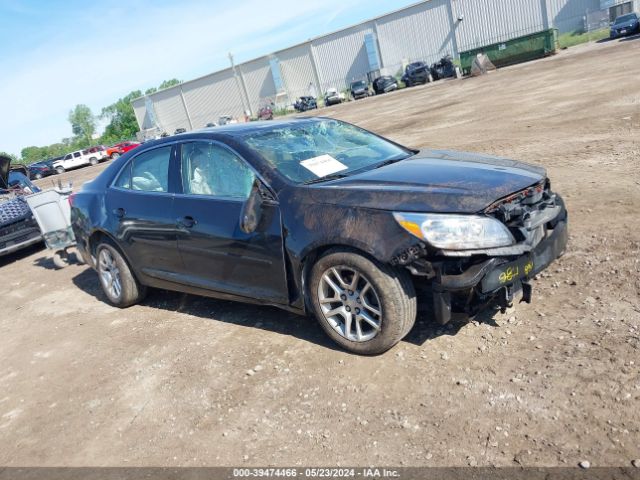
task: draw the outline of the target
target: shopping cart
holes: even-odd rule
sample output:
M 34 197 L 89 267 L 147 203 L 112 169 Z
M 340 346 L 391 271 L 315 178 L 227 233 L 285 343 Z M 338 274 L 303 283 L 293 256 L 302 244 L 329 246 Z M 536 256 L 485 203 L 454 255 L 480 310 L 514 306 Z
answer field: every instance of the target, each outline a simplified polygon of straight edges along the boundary
M 25 197 L 27 202 L 42 233 L 46 246 L 54 252 L 53 259 L 54 265 L 59 268 L 65 267 L 69 262 L 69 254 L 68 249 L 76 245 L 75 237 L 71 226 L 69 197 L 72 192 L 71 186 L 60 187 L 32 194 Z M 75 256 L 78 262 L 82 261 L 80 254 Z

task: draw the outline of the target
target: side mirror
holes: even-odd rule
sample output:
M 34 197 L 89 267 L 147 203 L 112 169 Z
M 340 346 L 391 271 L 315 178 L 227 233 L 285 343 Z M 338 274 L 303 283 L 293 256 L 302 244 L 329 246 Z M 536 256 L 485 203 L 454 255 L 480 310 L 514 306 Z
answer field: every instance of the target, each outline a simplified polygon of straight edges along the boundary
M 276 201 L 272 198 L 270 193 L 266 191 L 259 179 L 255 178 L 253 182 L 249 196 L 244 203 L 240 213 L 240 229 L 245 233 L 253 233 L 258 227 L 262 218 L 264 205 L 275 205 Z

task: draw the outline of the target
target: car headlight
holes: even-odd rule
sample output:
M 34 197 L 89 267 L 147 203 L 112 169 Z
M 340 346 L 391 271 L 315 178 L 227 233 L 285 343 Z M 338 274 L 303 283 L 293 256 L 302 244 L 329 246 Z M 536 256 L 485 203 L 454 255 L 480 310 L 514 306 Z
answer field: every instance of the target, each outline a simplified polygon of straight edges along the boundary
M 505 225 L 496 219 L 490 217 L 475 215 L 406 213 L 394 212 L 394 218 L 404 229 L 413 235 L 427 242 L 434 247 L 447 250 L 465 250 L 501 247 L 513 245 L 516 241 Z

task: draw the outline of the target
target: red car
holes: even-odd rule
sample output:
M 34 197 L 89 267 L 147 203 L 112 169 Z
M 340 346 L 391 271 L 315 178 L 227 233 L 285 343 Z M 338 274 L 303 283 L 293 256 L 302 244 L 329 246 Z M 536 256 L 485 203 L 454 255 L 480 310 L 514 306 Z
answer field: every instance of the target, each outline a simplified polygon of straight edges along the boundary
M 141 144 L 137 142 L 126 141 L 128 142 L 122 142 L 109 147 L 106 151 L 106 155 L 114 159 L 127 152 L 139 146 Z

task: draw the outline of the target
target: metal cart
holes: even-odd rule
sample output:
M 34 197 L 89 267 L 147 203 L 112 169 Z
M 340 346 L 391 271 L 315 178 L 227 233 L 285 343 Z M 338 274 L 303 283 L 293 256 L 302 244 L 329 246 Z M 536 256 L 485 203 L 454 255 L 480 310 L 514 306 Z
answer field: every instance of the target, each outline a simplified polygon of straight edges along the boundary
M 54 251 L 53 262 L 57 268 L 62 268 L 69 264 L 69 254 L 68 249 L 76 245 L 75 237 L 71 226 L 69 197 L 72 192 L 72 186 L 60 187 L 32 194 L 25 197 L 27 202 L 42 233 L 46 246 Z M 80 256 L 75 254 L 77 261 L 82 262 Z

